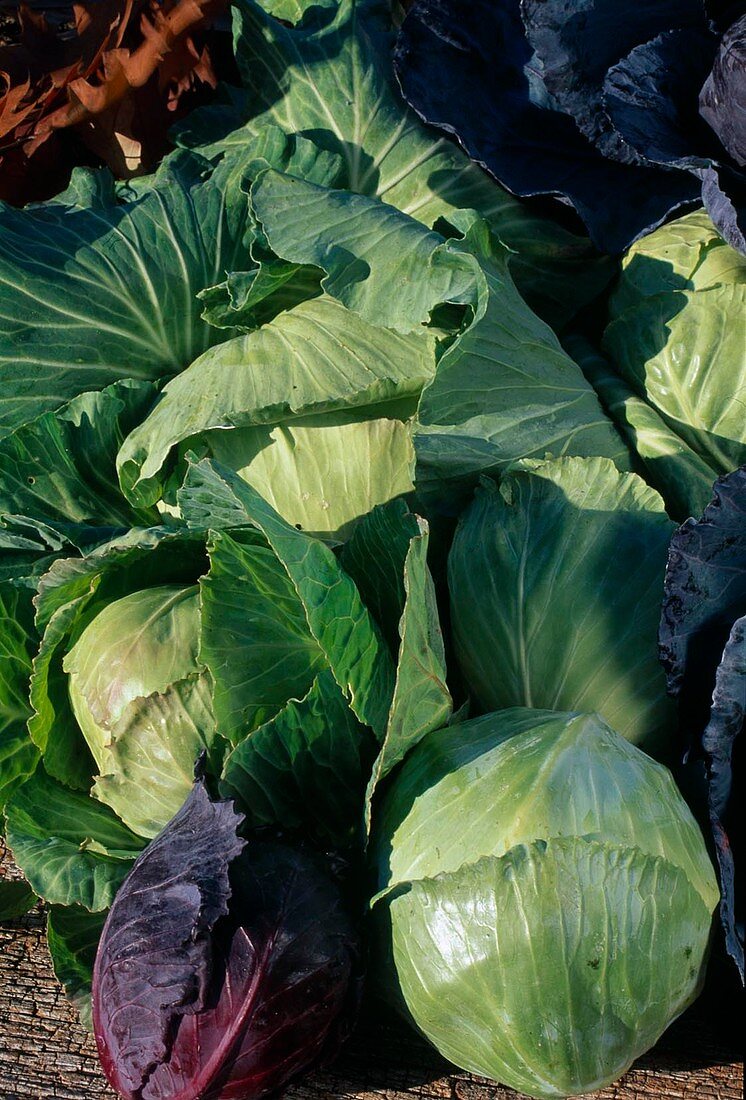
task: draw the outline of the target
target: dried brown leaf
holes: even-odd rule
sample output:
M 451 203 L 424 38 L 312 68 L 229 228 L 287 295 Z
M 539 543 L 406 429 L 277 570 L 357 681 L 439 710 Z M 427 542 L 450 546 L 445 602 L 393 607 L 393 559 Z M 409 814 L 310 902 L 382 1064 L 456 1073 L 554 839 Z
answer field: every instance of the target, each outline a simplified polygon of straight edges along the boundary
M 0 86 L 5 86 L 6 90 L 0 97 L 0 139 L 11 133 L 25 121 L 33 111 L 33 103 L 27 100 L 32 86 L 30 80 L 12 87 L 9 75 L 4 72 L 0 72 Z
M 40 14 L 24 6 L 20 11 L 20 42 L 0 49 L 0 169 L 4 174 L 12 159 L 13 191 L 17 191 L 25 157 L 29 170 L 39 161 L 39 152 L 52 135 L 69 130 L 122 178 L 151 167 L 167 146 L 167 132 L 173 112 L 184 95 L 200 83 L 212 88 L 218 83 L 207 48 L 193 38 L 226 6 L 226 0 L 77 0 L 73 5 L 73 28 L 63 35 Z M 0 197 L 9 197 L 0 180 Z

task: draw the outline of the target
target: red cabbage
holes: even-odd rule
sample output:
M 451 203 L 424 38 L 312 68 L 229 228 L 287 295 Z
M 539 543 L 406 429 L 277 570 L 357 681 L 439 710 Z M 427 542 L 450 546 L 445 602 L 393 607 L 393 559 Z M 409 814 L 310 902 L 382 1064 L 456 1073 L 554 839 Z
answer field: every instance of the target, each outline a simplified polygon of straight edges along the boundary
M 358 952 L 356 937 L 337 888 L 313 857 L 268 840 L 241 841 L 236 832 L 243 818 L 228 801 L 212 801 L 200 779 L 181 810 L 140 856 L 117 894 L 104 928 L 93 973 L 93 1023 L 101 1061 L 110 1083 L 128 1100 L 249 1100 L 278 1092 L 292 1079 L 335 1052 L 347 1032 L 355 1001 Z
M 746 254 L 746 131 L 744 127 L 746 26 L 743 0 L 649 0 L 637 4 L 606 0 L 414 0 L 402 25 L 395 53 L 395 68 L 404 97 L 422 119 L 454 135 L 471 156 L 513 193 L 524 196 L 553 195 L 574 207 L 600 251 L 619 252 L 682 209 L 701 201 L 724 240 Z

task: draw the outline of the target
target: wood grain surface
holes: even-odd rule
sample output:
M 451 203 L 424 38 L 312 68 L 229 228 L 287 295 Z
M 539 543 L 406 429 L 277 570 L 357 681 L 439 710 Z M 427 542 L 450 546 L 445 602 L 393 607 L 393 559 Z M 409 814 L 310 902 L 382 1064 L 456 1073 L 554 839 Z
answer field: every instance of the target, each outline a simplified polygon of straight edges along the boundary
M 94 1042 L 78 1021 L 54 977 L 45 943 L 44 914 L 40 906 L 21 920 L 0 926 L 0 1100 L 72 1100 L 115 1099 L 99 1071 Z M 288 1100 L 375 1100 L 519 1100 L 516 1092 L 454 1069 L 406 1026 L 390 1018 L 383 1018 L 379 1006 L 364 1007 L 358 1028 L 337 1062 L 327 1071 L 313 1075 L 288 1093 Z M 742 1100 L 744 1074 L 735 1042 L 724 1040 L 701 1001 L 672 1026 L 652 1053 L 647 1054 L 618 1084 L 590 1096 L 605 1100 Z M 0 875 L 11 873 L 7 861 L 0 868 Z

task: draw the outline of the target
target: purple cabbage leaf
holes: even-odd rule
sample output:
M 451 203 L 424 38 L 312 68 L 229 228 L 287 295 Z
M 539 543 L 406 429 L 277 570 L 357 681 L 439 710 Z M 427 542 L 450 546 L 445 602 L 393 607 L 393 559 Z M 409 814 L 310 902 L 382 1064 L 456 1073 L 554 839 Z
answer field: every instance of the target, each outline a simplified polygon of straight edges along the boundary
M 742 814 L 737 803 L 746 701 L 746 479 L 746 465 L 715 482 L 713 499 L 699 520 L 689 519 L 675 532 L 670 545 L 659 639 L 661 659 L 666 673 L 669 693 L 679 700 L 682 730 L 691 759 L 704 761 L 709 815 L 721 876 L 721 916 L 727 949 L 744 979 L 744 939 L 742 887 L 738 890 L 734 864 L 742 844 Z
M 425 120 L 454 134 L 470 154 L 515 195 L 552 195 L 575 208 L 599 249 L 619 252 L 683 208 L 702 200 L 719 231 L 732 246 L 746 253 L 746 134 L 744 130 L 746 19 L 743 2 L 707 8 L 703 0 L 646 0 L 621 6 L 617 0 L 414 0 L 402 27 L 395 56 L 397 74 L 406 99 Z
M 212 801 L 203 780 L 198 780 L 181 810 L 143 852 L 117 894 L 102 933 L 93 975 L 93 1025 L 102 1065 L 111 1084 L 127 1100 L 223 1100 L 260 1097 L 278 1092 L 291 1080 L 334 1052 L 347 1031 L 356 999 L 358 956 L 356 938 L 337 889 L 313 858 L 273 841 L 240 839 L 237 831 L 243 819 L 228 801 Z
M 733 793 L 737 737 L 743 730 L 746 717 L 746 616 L 736 620 L 717 671 L 710 718 L 702 739 L 702 747 L 707 761 L 709 810 L 722 885 L 721 915 L 728 952 L 736 962 L 743 981 L 744 975 L 744 936 L 742 901 L 736 890 L 735 849 L 740 847 L 737 831 L 742 831 L 742 822 L 734 814 Z M 742 742 L 737 744 L 742 754 Z
M 746 167 L 746 14 L 733 23 L 722 37 L 711 71 L 700 92 L 699 103 L 700 114 L 715 132 L 728 153 L 741 168 Z

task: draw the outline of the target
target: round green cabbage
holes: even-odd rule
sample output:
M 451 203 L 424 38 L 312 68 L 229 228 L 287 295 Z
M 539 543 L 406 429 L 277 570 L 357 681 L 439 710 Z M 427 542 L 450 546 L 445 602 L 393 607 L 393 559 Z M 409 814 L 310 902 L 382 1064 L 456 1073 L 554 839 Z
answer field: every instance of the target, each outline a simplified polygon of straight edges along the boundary
M 180 807 L 192 788 L 195 758 L 210 742 L 215 729 L 209 674 L 199 661 L 200 615 L 199 588 L 195 586 L 162 586 L 136 591 L 103 607 L 82 633 L 64 659 L 72 708 L 99 770 L 92 792 L 138 834 L 151 838 Z
M 372 851 L 378 882 L 373 924 L 389 994 L 406 1008 L 418 1027 L 450 1061 L 536 1097 L 569 1096 L 602 1087 L 620 1076 L 697 996 L 704 974 L 712 913 L 719 899 L 715 876 L 698 827 L 667 770 L 611 730 L 599 717 L 515 708 L 430 734 L 411 755 L 382 800 L 375 824 Z
M 620 734 L 661 760 L 670 754 L 677 712 L 666 692 L 665 678 L 658 656 L 657 636 L 668 546 L 675 527 L 667 515 L 661 497 L 637 475 L 619 472 L 609 459 L 572 457 L 527 464 L 503 474 L 498 483 L 484 478 L 470 506 L 462 513 L 449 555 L 448 573 L 454 653 L 476 705 L 485 713 L 515 706 L 598 713 Z

